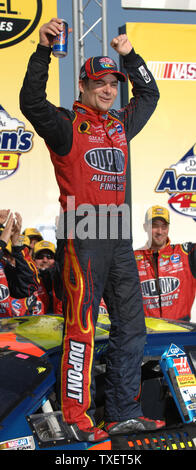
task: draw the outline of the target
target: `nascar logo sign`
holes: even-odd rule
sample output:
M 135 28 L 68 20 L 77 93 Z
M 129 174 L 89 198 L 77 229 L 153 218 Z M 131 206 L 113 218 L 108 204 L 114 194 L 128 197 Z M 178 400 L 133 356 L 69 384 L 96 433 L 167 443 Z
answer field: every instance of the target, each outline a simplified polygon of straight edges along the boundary
M 17 118 L 13 118 L 8 114 L 4 108 L 0 106 L 0 179 L 6 178 L 14 173 L 18 169 L 19 163 L 19 158 L 21 153 L 25 153 L 29 151 L 32 147 L 32 141 L 33 133 L 25 130 L 25 126 L 23 122 L 20 122 Z
M 151 71 L 156 80 L 196 80 L 196 63 L 180 62 L 169 62 L 153 61 L 149 61 L 148 63 L 148 67 Z

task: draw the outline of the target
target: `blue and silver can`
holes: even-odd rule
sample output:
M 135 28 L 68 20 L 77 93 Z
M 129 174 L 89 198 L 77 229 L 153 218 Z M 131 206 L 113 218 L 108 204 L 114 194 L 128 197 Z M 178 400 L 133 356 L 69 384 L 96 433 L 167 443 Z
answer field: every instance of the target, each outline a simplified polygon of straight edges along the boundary
M 55 37 L 53 41 L 53 45 L 52 52 L 54 56 L 58 58 L 62 58 L 66 56 L 68 51 L 68 23 L 63 20 L 62 19 L 63 28 L 61 32 Z

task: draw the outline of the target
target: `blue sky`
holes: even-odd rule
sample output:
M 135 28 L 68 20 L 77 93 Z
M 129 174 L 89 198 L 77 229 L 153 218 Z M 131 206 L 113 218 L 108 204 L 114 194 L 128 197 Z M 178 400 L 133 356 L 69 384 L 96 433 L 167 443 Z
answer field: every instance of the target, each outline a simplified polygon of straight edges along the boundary
M 118 29 L 127 22 L 158 22 L 163 23 L 167 22 L 174 23 L 196 23 L 196 13 L 179 11 L 150 10 L 132 9 L 128 10 L 121 7 L 121 0 L 107 0 L 107 17 L 108 47 L 108 55 L 118 62 L 118 55 L 110 46 L 111 39 L 118 34 Z M 60 59 L 60 92 L 61 105 L 71 109 L 74 98 L 73 56 L 73 38 L 71 34 L 69 38 L 68 56 L 64 59 Z M 85 54 L 86 58 L 93 55 L 102 55 L 101 43 L 90 33 L 85 40 Z M 72 26 L 72 0 L 57 0 L 58 12 L 58 16 L 65 19 L 71 28 Z M 101 11 L 94 1 L 91 0 L 86 9 L 85 18 L 90 27 L 100 16 Z M 101 22 L 94 31 L 101 38 Z M 118 97 L 116 101 L 116 107 L 120 107 L 120 98 Z M 83 0 L 83 5 L 87 5 L 87 0 Z

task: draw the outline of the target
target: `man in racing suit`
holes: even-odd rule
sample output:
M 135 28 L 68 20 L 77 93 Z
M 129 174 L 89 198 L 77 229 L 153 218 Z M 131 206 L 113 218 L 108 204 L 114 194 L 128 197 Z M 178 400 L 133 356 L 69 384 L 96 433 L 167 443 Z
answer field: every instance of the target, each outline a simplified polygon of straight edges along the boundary
M 196 290 L 196 243 L 171 244 L 168 237 L 170 218 L 169 212 L 166 208 L 159 206 L 153 206 L 146 211 L 144 228 L 148 235 L 148 240 L 145 247 L 135 251 L 135 255 L 140 278 L 145 316 L 147 316 L 177 320 L 190 320 L 191 310 L 195 298 Z
M 111 327 L 107 359 L 107 369 L 105 389 L 105 410 L 106 428 L 109 433 L 127 432 L 131 430 L 154 429 L 162 424 L 143 418 L 139 402 L 135 400 L 140 386 L 140 372 L 145 340 L 145 323 L 138 275 L 129 232 L 127 239 L 122 235 L 123 215 L 118 217 L 118 209 L 125 199 L 126 171 L 128 155 L 127 144 L 144 126 L 155 109 L 159 97 L 159 93 L 155 82 L 141 57 L 136 54 L 126 35 L 120 35 L 112 41 L 111 46 L 124 58 L 124 66 L 133 85 L 133 97 L 129 105 L 119 111 L 110 110 L 117 95 L 118 80 L 125 81 L 126 77 L 118 71 L 116 63 L 108 57 L 96 57 L 88 59 L 81 69 L 79 81 L 81 100 L 74 103 L 72 111 L 56 107 L 46 100 L 45 88 L 48 76 L 52 39 L 61 29 L 61 20 L 54 19 L 40 28 L 40 42 L 35 53 L 31 56 L 20 96 L 20 105 L 23 113 L 33 125 L 38 134 L 43 137 L 49 150 L 60 191 L 60 201 L 64 215 L 63 234 L 58 234 L 57 259 L 61 266 L 65 293 L 64 306 L 65 324 L 64 347 L 62 359 L 62 411 L 64 419 L 69 425 L 74 437 L 78 440 L 97 441 L 105 439 L 108 434 L 94 426 L 94 392 L 93 361 L 95 328 L 101 299 L 103 295 L 110 315 Z M 108 236 L 109 224 L 117 220 L 118 237 Z M 116 216 L 99 212 L 111 203 L 116 207 Z M 90 229 L 85 238 L 85 223 Z

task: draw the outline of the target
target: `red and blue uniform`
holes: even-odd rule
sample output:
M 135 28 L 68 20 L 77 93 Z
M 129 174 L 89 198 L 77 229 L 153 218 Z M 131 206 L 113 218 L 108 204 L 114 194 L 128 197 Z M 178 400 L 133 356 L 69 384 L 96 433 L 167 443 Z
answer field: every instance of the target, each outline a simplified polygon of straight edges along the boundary
M 176 320 L 190 320 L 191 310 L 196 294 L 196 244 L 192 243 L 176 244 L 172 245 L 168 239 L 166 246 L 157 252 L 147 248 L 143 249 L 135 250 L 135 255 L 140 279 L 145 316 L 171 319 Z

